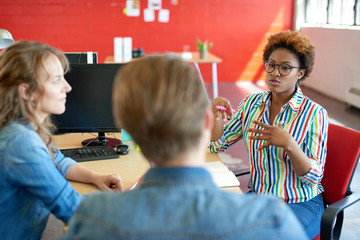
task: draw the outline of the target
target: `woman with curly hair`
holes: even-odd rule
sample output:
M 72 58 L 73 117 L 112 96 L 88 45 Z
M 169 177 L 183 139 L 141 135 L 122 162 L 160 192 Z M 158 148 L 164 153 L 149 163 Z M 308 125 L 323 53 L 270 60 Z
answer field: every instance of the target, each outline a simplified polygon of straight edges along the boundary
M 69 66 L 68 61 L 62 52 L 50 46 L 38 42 L 18 41 L 1 52 L 0 57 L 0 207 L 0 233 L 1 239 L 40 239 L 47 222 L 50 212 L 66 223 L 70 218 L 80 203 L 82 196 L 75 191 L 67 180 L 92 183 L 102 190 L 122 190 L 121 179 L 117 174 L 109 175 L 101 175 L 91 171 L 63 155 L 59 150 L 53 148 L 51 144 L 51 127 L 50 114 L 61 114 L 65 111 L 66 95 L 71 91 L 71 87 L 63 77 Z
M 228 100 L 220 96 L 212 101 L 212 108 L 216 117 L 209 147 L 214 152 L 223 151 L 239 140 L 243 139 L 248 152 L 250 168 L 250 180 L 249 185 L 253 193 L 275 195 L 283 200 L 295 213 L 310 238 L 315 237 L 320 231 L 320 223 L 322 214 L 324 210 L 322 196 L 323 188 L 321 184 L 325 162 L 328 125 L 327 110 L 303 95 L 299 85 L 311 72 L 314 64 L 314 47 L 307 37 L 296 31 L 284 31 L 270 36 L 263 54 L 264 68 L 266 72 L 266 81 L 269 91 L 261 93 L 252 94 L 244 98 L 238 107 L 235 114 L 232 114 L 232 109 Z M 229 111 L 219 110 L 216 106 L 226 107 Z

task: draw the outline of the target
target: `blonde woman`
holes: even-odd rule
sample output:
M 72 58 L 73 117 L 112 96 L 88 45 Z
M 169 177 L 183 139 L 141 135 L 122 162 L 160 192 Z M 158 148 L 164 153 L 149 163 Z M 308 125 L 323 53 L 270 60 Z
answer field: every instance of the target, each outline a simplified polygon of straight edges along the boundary
M 71 186 L 66 179 L 94 184 L 103 190 L 115 189 L 113 190 L 121 190 L 121 178 L 117 175 L 100 175 L 90 171 L 78 164 L 74 160 L 64 157 L 59 150 L 54 149 L 51 144 L 51 136 L 50 129 L 52 125 L 49 119 L 49 114 L 62 114 L 65 110 L 66 94 L 71 91 L 71 87 L 63 77 L 68 68 L 68 62 L 63 53 L 56 49 L 38 42 L 18 41 L 0 53 L 0 207 L 0 235 L 2 239 L 39 239 L 45 227 L 50 212 L 66 223 L 72 215 L 79 204 L 82 198 Z

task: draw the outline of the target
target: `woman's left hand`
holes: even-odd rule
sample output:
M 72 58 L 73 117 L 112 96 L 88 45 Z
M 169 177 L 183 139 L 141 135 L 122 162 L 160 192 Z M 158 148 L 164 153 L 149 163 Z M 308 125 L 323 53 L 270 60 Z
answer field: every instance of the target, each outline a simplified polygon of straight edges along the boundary
M 120 176 L 116 174 L 113 174 L 109 175 L 99 175 L 95 177 L 95 179 L 94 183 L 100 190 L 109 191 L 121 191 L 123 190 L 122 181 Z
M 260 136 L 249 136 L 248 138 L 252 140 L 265 140 L 265 143 L 257 149 L 259 151 L 271 145 L 284 148 L 290 159 L 291 166 L 292 166 L 295 172 L 298 176 L 302 176 L 306 174 L 310 171 L 311 165 L 310 161 L 308 158 L 299 146 L 293 137 L 286 131 L 282 129 L 283 121 L 277 122 L 279 123 L 275 126 L 270 125 L 254 120 L 252 122 L 259 126 L 261 126 L 263 129 L 250 128 L 246 131 L 250 132 L 260 134 Z
M 254 120 L 252 122 L 259 126 L 260 126 L 264 129 L 260 129 L 250 128 L 246 131 L 250 132 L 260 134 L 259 136 L 250 135 L 247 139 L 254 140 L 265 140 L 265 143 L 258 148 L 257 150 L 259 151 L 271 145 L 284 148 L 286 150 L 289 144 L 293 140 L 294 142 L 294 140 L 290 134 L 286 131 L 282 129 L 282 127 L 283 121 L 279 121 L 277 125 L 275 126 L 267 124 Z

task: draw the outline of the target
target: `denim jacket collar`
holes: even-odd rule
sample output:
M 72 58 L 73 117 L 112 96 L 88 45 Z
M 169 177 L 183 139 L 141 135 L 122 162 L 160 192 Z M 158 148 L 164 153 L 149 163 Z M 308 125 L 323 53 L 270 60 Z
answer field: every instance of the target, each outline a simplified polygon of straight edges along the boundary
M 20 118 L 14 120 L 10 123 L 19 124 L 20 124 L 24 126 L 28 129 L 33 130 L 35 130 L 34 126 L 31 124 L 29 120 L 24 117 L 20 117 Z
M 203 186 L 216 187 L 215 183 L 214 183 L 210 174 L 206 169 L 199 167 L 155 167 L 157 168 L 152 168 L 147 172 L 141 185 L 141 188 L 148 187 L 156 186 L 183 185 L 189 185 L 193 186 L 196 185 Z

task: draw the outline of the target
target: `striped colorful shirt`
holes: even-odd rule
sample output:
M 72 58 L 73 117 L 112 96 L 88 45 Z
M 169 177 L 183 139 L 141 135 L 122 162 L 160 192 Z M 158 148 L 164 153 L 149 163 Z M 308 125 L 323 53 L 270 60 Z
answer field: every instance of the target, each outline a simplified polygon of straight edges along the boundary
M 237 109 L 233 119 L 225 124 L 223 136 L 217 142 L 210 142 L 209 147 L 212 152 L 224 151 L 233 144 L 243 138 L 248 153 L 250 166 L 250 185 L 253 191 L 260 194 L 269 194 L 277 196 L 287 203 L 297 203 L 307 201 L 318 195 L 324 190 L 320 182 L 323 176 L 326 153 L 326 149 L 328 128 L 328 117 L 327 112 L 323 107 L 304 96 L 299 86 L 297 89 L 290 101 L 283 106 L 281 110 L 275 118 L 273 125 L 276 125 L 280 121 L 284 121 L 282 128 L 291 134 L 308 157 L 311 163 L 311 169 L 306 175 L 300 176 L 296 175 L 290 163 L 290 159 L 284 149 L 280 147 L 270 146 L 259 151 L 255 151 L 264 141 L 248 139 L 249 134 L 255 134 L 247 132 L 247 128 L 261 128 L 250 121 L 255 120 L 270 124 L 269 120 L 271 99 L 271 92 L 258 93 L 250 95 L 244 98 Z

